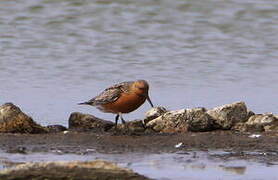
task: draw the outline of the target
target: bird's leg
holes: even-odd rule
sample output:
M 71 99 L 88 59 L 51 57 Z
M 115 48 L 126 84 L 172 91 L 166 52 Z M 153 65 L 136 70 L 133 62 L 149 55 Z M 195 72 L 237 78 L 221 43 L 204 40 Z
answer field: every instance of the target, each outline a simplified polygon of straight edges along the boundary
M 119 113 L 120 119 L 121 117 L 122 124 L 125 124 L 126 123 L 122 116 L 122 113 Z
M 118 113 L 115 118 L 115 126 L 117 126 L 118 120 L 120 115 Z

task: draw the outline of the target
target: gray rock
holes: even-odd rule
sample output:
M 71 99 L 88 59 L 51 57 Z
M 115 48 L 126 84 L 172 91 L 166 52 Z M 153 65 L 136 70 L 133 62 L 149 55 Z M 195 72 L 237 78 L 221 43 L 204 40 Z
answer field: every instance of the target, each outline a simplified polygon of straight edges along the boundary
M 107 131 L 113 127 L 114 125 L 114 123 L 110 121 L 108 121 L 101 119 L 89 114 L 85 114 L 77 112 L 73 112 L 75 113 L 71 113 L 70 117 L 68 122 L 69 130 L 84 131 L 98 131 L 102 132 Z
M 246 123 L 246 124 L 250 125 L 259 124 L 264 126 L 267 125 L 271 125 L 275 120 L 276 122 L 276 119 L 274 115 L 272 114 L 258 114 L 251 116 Z
M 275 115 L 269 113 L 267 114 L 257 114 L 253 115 L 249 118 L 247 122 L 243 123 L 238 123 L 231 129 L 245 132 L 253 132 L 272 131 L 278 131 L 278 120 Z
M 249 117 L 248 118 L 249 113 L 247 112 L 247 108 L 244 102 L 235 102 L 237 103 L 228 104 L 218 107 L 212 109 L 207 111 L 207 112 L 215 121 L 216 127 L 214 128 L 225 129 L 223 130 L 231 129 L 231 127 L 237 123 L 242 122 L 246 122 Z
M 48 179 L 57 180 L 96 180 L 101 179 L 110 180 L 119 179 L 142 180 L 147 180 L 148 178 L 144 176 L 138 174 L 128 169 L 121 168 L 114 164 L 106 161 L 96 160 L 98 161 L 78 162 L 41 162 L 21 164 L 11 168 L 0 171 L 0 180 L 25 180 L 29 179 L 36 180 L 44 180 Z
M 193 109 L 187 109 L 186 114 L 187 118 L 186 116 L 188 126 L 188 130 L 191 131 L 199 132 L 206 131 L 210 131 L 214 129 L 213 122 L 214 124 L 214 121 L 211 116 L 206 113 L 206 109 L 204 108 L 195 108 Z
M 266 113 L 268 114 L 257 114 L 250 117 L 246 123 L 247 125 L 252 126 L 261 126 L 266 131 L 278 131 L 278 118 L 274 115 L 270 113 Z
M 273 124 L 264 126 L 264 130 L 267 132 L 271 132 L 270 131 L 274 132 L 278 132 L 278 121 L 275 121 Z
M 264 127 L 262 125 L 258 124 L 252 124 L 252 125 L 244 123 L 239 123 L 235 124 L 232 128 L 232 130 L 243 132 L 262 132 L 264 131 Z
M 188 126 L 186 122 L 187 118 L 186 109 L 182 109 L 180 110 L 167 112 L 160 116 L 150 121 L 146 124 L 146 127 L 151 129 L 157 132 L 169 133 L 180 132 L 187 132 L 188 130 Z
M 6 103 L 1 106 L 0 107 L 0 132 L 3 133 L 46 133 L 48 132 L 47 128 L 44 127 L 38 124 L 30 117 L 24 113 L 22 112 L 20 108 L 11 103 Z
M 150 121 L 162 115 L 167 112 L 166 108 L 162 107 L 155 107 L 153 108 L 152 108 L 148 111 L 145 113 L 145 119 L 143 120 L 143 124 L 146 124 Z
M 273 115 L 275 118 L 273 122 L 269 125 L 265 125 L 264 128 L 264 130 L 268 132 L 269 131 L 273 131 L 278 132 L 278 115 Z

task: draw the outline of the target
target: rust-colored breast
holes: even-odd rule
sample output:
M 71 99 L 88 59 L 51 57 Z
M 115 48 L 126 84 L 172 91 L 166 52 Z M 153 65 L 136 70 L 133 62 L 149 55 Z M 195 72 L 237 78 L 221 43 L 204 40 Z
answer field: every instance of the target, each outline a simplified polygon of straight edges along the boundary
M 119 98 L 115 101 L 110 103 L 104 104 L 102 106 L 103 109 L 108 112 L 119 113 L 119 112 L 123 113 L 127 113 L 131 112 L 135 110 L 139 107 L 145 102 L 146 98 L 147 97 L 141 96 L 139 96 L 135 93 L 125 93 L 123 92 Z

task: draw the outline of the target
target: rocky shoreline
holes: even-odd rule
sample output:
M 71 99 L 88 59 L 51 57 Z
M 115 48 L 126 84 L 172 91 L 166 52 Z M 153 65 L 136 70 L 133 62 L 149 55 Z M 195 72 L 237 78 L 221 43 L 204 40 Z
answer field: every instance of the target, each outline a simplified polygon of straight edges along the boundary
M 249 158 L 263 160 L 269 162 L 278 162 L 278 153 L 276 150 L 278 147 L 278 116 L 270 113 L 264 114 L 256 114 L 249 110 L 244 102 L 236 102 L 211 109 L 201 108 L 185 109 L 169 111 L 162 107 L 158 107 L 150 109 L 143 120 L 136 120 L 121 124 L 115 127 L 114 123 L 96 117 L 92 115 L 75 112 L 70 115 L 68 127 L 57 125 L 42 126 L 37 123 L 29 116 L 20 110 L 21 109 L 10 102 L 0 106 L 0 144 L 2 152 L 11 153 L 29 154 L 33 152 L 86 154 L 94 152 L 105 153 L 130 153 L 134 152 L 155 153 L 176 153 L 182 151 L 190 151 L 199 150 L 206 151 L 212 149 L 219 149 L 231 152 L 231 156 L 236 156 L 242 158 Z M 34 179 L 39 179 L 43 176 L 37 176 L 33 174 L 43 170 L 47 178 L 56 179 L 61 179 L 66 178 L 54 173 L 51 169 L 56 168 L 58 162 L 50 162 L 46 163 L 37 163 L 20 165 L 21 168 L 13 167 L 10 169 L 1 170 L 0 175 L 0 179 L 17 179 L 17 176 L 7 176 L 8 172 L 24 177 L 29 174 Z M 82 162 L 66 162 L 63 167 L 58 166 L 65 172 L 65 176 L 74 178 L 76 174 L 81 173 L 85 176 L 89 169 L 75 168 L 78 167 L 83 167 Z M 124 177 L 128 178 L 134 175 L 135 179 L 148 179 L 127 169 L 126 172 L 132 173 L 116 173 L 111 177 Z M 247 150 L 249 152 L 258 152 L 256 156 L 246 154 Z M 95 173 L 97 174 L 98 170 L 102 172 L 104 167 L 100 167 Z M 101 173 L 93 177 L 103 177 Z M 43 167 L 47 167 L 48 171 L 47 173 Z M 21 169 L 25 165 L 29 168 L 25 168 Z M 105 162 L 107 165 L 110 166 L 109 162 Z M 70 166 L 72 171 L 68 171 Z M 107 173 L 107 179 L 110 177 Z
M 167 110 L 163 107 L 156 107 L 149 110 L 143 120 L 136 120 L 128 122 L 125 124 L 119 124 L 116 128 L 113 122 L 101 119 L 89 114 L 85 114 L 77 112 L 71 113 L 68 122 L 68 128 L 61 125 L 51 125 L 44 127 L 35 122 L 32 118 L 20 110 L 20 108 L 11 103 L 6 103 L 0 106 L 0 133 L 23 133 L 38 134 L 68 131 L 89 132 L 107 132 L 144 134 L 153 133 L 175 133 L 198 132 L 204 132 L 218 130 L 231 130 L 243 132 L 278 132 L 278 116 L 270 113 L 262 114 L 256 114 L 247 108 L 246 104 L 243 102 L 236 102 L 231 104 L 228 104 L 210 109 L 202 108 L 185 109 L 170 111 Z

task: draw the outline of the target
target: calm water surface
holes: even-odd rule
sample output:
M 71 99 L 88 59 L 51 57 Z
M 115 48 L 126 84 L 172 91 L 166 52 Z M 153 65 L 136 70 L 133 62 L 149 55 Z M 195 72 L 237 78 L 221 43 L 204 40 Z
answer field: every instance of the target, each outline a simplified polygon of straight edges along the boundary
M 186 1 L 146 0 L 135 1 L 131 0 L 23 0 L 0 1 L 0 103 L 13 102 L 18 105 L 37 121 L 43 124 L 66 124 L 70 113 L 74 111 L 88 112 L 107 119 L 113 120 L 113 115 L 102 113 L 91 107 L 78 107 L 76 103 L 87 100 L 96 95 L 106 87 L 118 82 L 137 79 L 147 79 L 151 85 L 150 94 L 155 105 L 161 105 L 173 109 L 203 106 L 208 108 L 241 100 L 246 102 L 249 108 L 258 113 L 271 112 L 278 113 L 278 50 L 278 1 L 272 0 L 254 0 L 250 1 L 228 0 L 190 0 Z M 144 114 L 150 107 L 147 103 L 137 111 L 126 116 L 126 119 L 142 118 Z

